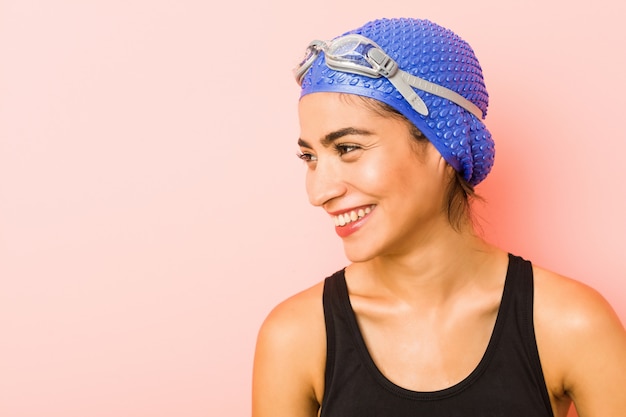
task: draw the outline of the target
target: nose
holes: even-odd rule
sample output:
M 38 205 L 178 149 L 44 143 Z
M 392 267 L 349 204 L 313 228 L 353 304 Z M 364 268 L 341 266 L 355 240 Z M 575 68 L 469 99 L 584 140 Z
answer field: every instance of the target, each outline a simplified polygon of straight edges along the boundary
M 314 206 L 323 206 L 330 201 L 345 194 L 347 190 L 346 184 L 342 177 L 340 168 L 330 160 L 318 160 L 315 167 L 308 170 L 306 176 L 306 188 L 310 204 Z

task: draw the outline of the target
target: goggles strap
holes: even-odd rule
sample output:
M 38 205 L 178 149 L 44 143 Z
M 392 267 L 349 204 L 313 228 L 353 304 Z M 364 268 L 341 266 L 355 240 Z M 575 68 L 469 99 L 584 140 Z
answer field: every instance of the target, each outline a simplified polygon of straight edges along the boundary
M 405 74 L 410 75 L 400 70 L 391 76 L 387 78 L 390 82 L 407 101 L 415 111 L 422 115 L 427 116 L 429 113 L 427 106 L 421 98 L 415 91 L 403 76 Z
M 429 113 L 428 109 L 424 102 L 416 93 L 411 86 L 449 100 L 466 109 L 480 119 L 482 118 L 482 111 L 474 104 L 457 93 L 444 87 L 414 76 L 398 68 L 397 63 L 382 50 L 378 46 L 367 51 L 367 58 L 370 63 L 378 73 L 388 79 L 406 100 L 411 104 L 412 108 L 420 114 L 427 116 Z
M 481 120 L 483 116 L 482 111 L 476 105 L 459 94 L 449 89 L 412 75 L 400 69 L 395 76 L 399 75 L 405 85 L 407 84 L 426 92 L 449 100 L 465 109 Z M 405 94 L 390 78 L 389 80 L 407 100 L 413 107 L 413 102 Z M 426 116 L 428 114 L 428 110 L 424 113 L 414 107 L 417 112 Z M 423 103 L 418 95 L 418 99 Z M 416 96 L 415 92 L 411 89 Z

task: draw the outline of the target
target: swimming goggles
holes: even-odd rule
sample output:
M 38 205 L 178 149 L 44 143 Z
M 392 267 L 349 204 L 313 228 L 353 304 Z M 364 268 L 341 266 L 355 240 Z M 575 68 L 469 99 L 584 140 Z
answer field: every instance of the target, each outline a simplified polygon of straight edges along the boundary
M 478 119 L 482 119 L 482 112 L 476 105 L 457 93 L 447 88 L 412 75 L 400 69 L 395 61 L 388 55 L 373 41 L 359 34 L 349 34 L 330 41 L 315 40 L 310 43 L 301 62 L 294 70 L 294 75 L 300 86 L 305 75 L 321 51 L 324 51 L 326 65 L 333 70 L 375 78 L 386 77 L 417 113 L 425 116 L 429 114 L 428 107 L 412 87 L 449 100 L 475 115 Z

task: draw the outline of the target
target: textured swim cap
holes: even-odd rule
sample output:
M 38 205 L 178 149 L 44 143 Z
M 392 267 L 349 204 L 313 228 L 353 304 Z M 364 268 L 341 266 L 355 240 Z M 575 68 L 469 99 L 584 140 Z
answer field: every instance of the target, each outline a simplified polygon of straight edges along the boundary
M 425 116 L 417 113 L 389 81 L 385 77 L 375 78 L 334 70 L 326 65 L 322 51 L 302 80 L 301 97 L 314 92 L 336 92 L 360 95 L 378 100 L 389 105 L 401 113 L 424 134 L 452 167 L 461 174 L 470 185 L 477 185 L 485 178 L 493 166 L 495 150 L 491 135 L 484 123 L 465 109 L 448 100 L 421 90 L 415 89 L 428 108 L 429 114 Z M 455 91 L 476 105 L 482 112 L 484 118 L 487 112 L 488 98 L 480 65 L 471 47 L 455 33 L 428 20 L 404 18 L 374 20 L 346 34 L 357 33 L 375 42 L 392 58 L 397 62 L 399 68 L 413 75 Z

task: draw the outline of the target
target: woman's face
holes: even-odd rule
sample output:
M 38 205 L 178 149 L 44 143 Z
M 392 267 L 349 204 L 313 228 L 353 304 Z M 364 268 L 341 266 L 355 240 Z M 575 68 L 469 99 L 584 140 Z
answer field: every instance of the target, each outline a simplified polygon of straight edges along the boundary
M 378 256 L 402 255 L 430 239 L 440 228 L 449 226 L 444 205 L 444 198 L 452 170 L 430 143 L 418 144 L 412 136 L 405 120 L 382 116 L 367 107 L 360 101 L 337 93 L 313 93 L 303 97 L 299 104 L 301 158 L 307 163 L 306 186 L 309 199 L 312 204 L 323 208 L 331 217 L 335 224 L 335 231 L 342 238 L 347 257 L 354 262 L 365 261 Z

